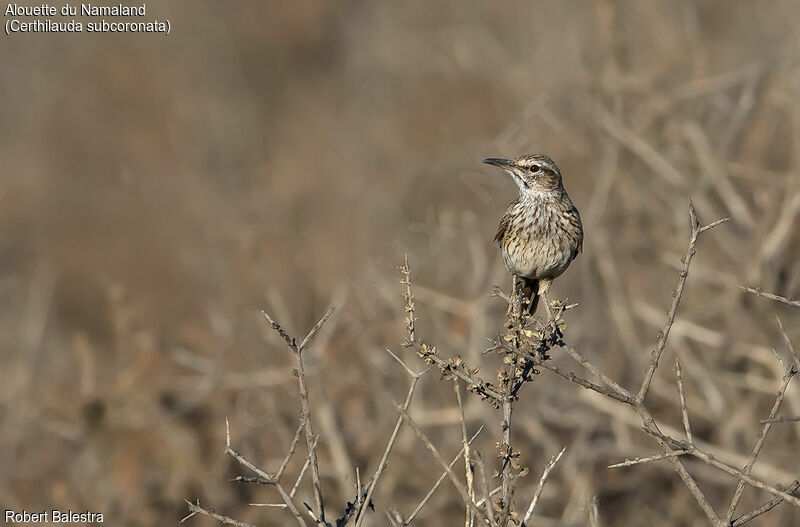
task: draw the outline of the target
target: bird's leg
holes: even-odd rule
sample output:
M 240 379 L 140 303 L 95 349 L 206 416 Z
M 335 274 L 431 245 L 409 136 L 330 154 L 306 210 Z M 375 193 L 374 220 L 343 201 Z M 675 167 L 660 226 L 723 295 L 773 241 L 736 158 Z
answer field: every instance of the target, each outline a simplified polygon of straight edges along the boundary
M 547 295 L 549 291 L 552 281 L 543 279 L 540 282 L 538 293 L 541 298 L 543 299 L 545 308 L 547 313 L 548 323 L 552 318 L 549 301 Z
M 513 314 L 518 312 L 518 308 L 520 300 L 519 295 L 519 279 L 516 274 L 512 274 L 512 287 L 509 305 L 508 307 L 507 314 L 509 317 Z

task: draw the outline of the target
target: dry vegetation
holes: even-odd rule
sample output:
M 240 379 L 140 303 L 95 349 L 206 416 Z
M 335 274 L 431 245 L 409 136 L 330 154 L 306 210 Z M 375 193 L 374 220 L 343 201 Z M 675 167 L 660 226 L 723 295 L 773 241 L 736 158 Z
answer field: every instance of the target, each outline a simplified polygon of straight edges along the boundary
M 416 525 L 465 525 L 465 496 L 477 526 L 489 513 L 482 496 L 498 486 L 491 514 L 524 517 L 536 496 L 529 526 L 742 524 L 763 506 L 777 505 L 747 525 L 779 526 L 800 524 L 797 493 L 800 396 L 791 344 L 800 342 L 800 309 L 788 299 L 800 298 L 800 52 L 794 29 L 800 12 L 795 2 L 680 2 L 508 3 L 460 2 L 339 5 L 301 2 L 200 7 L 188 0 L 151 7 L 174 22 L 170 38 L 49 35 L 7 38 L 0 52 L 9 73 L 0 86 L 5 125 L 0 131 L 0 344 L 4 360 L 0 420 L 0 503 L 6 508 L 95 510 L 122 526 L 173 524 L 187 514 L 184 499 L 249 525 L 298 524 L 282 493 L 307 525 L 323 499 L 328 523 L 350 514 L 349 525 L 380 525 L 414 516 Z M 587 230 L 584 252 L 555 284 L 551 297 L 564 299 L 561 326 L 523 328 L 524 320 L 504 326 L 507 302 L 492 289 L 510 284 L 490 237 L 514 189 L 479 160 L 487 156 L 545 151 L 558 162 Z M 531 362 L 514 406 L 510 437 L 503 438 L 503 414 L 466 374 L 498 388 L 515 384 L 494 375 Z M 409 333 L 395 270 L 407 253 L 413 277 L 415 334 Z M 283 336 L 305 334 L 330 304 L 337 308 L 304 352 L 303 377 L 292 377 L 303 343 Z M 422 439 L 426 437 L 462 487 L 451 481 Z M 699 222 L 687 222 L 686 197 L 691 197 Z M 566 446 L 540 491 L 540 475 Z M 702 234 L 697 229 L 726 216 L 732 220 Z M 261 308 L 286 331 L 279 335 L 259 313 Z M 194 515 L 185 525 L 214 525 L 214 521 Z M 505 511 L 503 481 L 517 508 Z M 476 468 L 466 479 L 464 449 Z M 298 378 L 310 397 L 298 399 Z M 252 505 L 283 503 L 287 510 Z
M 417 317 L 407 256 L 402 267 L 407 334 L 402 347 L 416 349 L 416 355 L 431 368 L 416 372 L 390 350 L 386 350 L 408 374 L 410 383 L 405 403 L 393 405 L 400 414 L 374 475 L 362 484 L 359 468 L 355 467 L 354 498 L 339 508 L 343 511 L 335 521 L 327 519 L 317 449 L 320 437 L 315 435 L 306 382 L 303 353 L 334 311 L 330 308 L 300 343 L 264 312 L 265 318 L 286 344 L 297 364 L 291 375 L 297 377 L 300 408 L 300 425 L 279 468 L 274 474 L 264 471 L 232 448 L 229 424 L 226 419 L 226 453 L 256 476 L 237 476 L 230 481 L 274 486 L 283 502 L 250 505 L 287 510 L 301 527 L 309 525 L 303 511 L 313 525 L 344 527 L 351 521 L 359 527 L 374 508 L 372 497 L 386 468 L 401 426 L 407 423 L 444 472 L 407 517 L 392 506 L 384 512 L 391 527 L 410 526 L 447 478 L 464 502 L 465 526 L 530 526 L 548 477 L 565 452 L 566 446 L 546 464 L 527 508 L 521 508 L 515 495 L 518 484 L 530 471 L 521 465 L 521 453 L 513 447 L 513 408 L 520 400 L 521 388 L 546 369 L 577 385 L 632 408 L 641 420 L 643 432 L 657 441 L 660 451 L 647 457 L 637 457 L 607 466 L 614 469 L 668 460 L 713 527 L 738 527 L 759 518 L 785 502 L 800 508 L 800 498 L 793 495 L 800 487 L 799 477 L 786 488 L 752 476 L 752 471 L 773 424 L 800 421 L 800 417 L 778 417 L 791 380 L 800 370 L 800 357 L 781 322 L 777 319 L 789 356 L 785 359 L 773 348 L 783 381 L 767 418 L 761 421 L 760 432 L 742 469 L 720 460 L 716 454 L 694 440 L 679 358 L 675 363 L 678 402 L 683 428 L 682 438 L 661 431 L 670 425 L 658 424 L 645 402 L 676 319 L 700 235 L 730 220 L 726 217 L 701 227 L 693 203 L 689 202 L 690 241 L 684 256 L 672 302 L 638 390 L 628 391 L 564 340 L 564 312 L 577 305 L 555 301 L 555 313 L 547 320 L 536 319 L 523 308 L 521 294 L 514 290 L 507 296 L 497 289 L 495 294 L 509 303 L 504 331 L 491 341 L 491 346 L 482 355 L 495 351 L 501 359 L 495 383 L 480 377 L 480 367 L 469 367 L 460 356 L 446 357 L 416 335 Z M 439 369 L 442 381 L 454 381 L 461 435 L 461 449 L 452 462 L 446 462 L 435 445 L 408 413 L 419 382 L 430 369 Z M 491 479 L 487 477 L 484 456 L 471 445 L 483 428 L 470 435 L 461 394 L 461 386 L 496 410 L 502 410 L 497 447 L 497 468 Z M 689 456 L 734 478 L 737 485 L 723 515 L 718 513 L 683 462 Z M 551 350 L 562 350 L 597 379 L 597 383 L 549 364 Z M 282 479 L 304 431 L 307 456 L 289 493 Z M 236 527 L 253 526 L 186 499 L 190 512 L 180 523 L 199 515 Z M 744 490 L 749 486 L 772 495 L 765 503 L 741 514 L 737 512 Z M 314 504 L 297 505 L 298 491 L 309 468 Z M 742 287 L 747 292 L 800 308 L 800 302 L 756 289 Z M 587 505 L 586 523 L 595 527 L 601 523 L 596 496 Z M 463 482 L 453 469 L 461 458 L 465 459 Z

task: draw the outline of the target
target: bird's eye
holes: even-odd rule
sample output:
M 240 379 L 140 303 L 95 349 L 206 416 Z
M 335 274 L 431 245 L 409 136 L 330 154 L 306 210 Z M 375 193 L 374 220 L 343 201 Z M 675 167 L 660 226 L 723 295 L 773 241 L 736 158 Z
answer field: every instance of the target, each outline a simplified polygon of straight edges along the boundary
M 541 167 L 538 165 L 533 165 L 529 168 L 531 172 L 532 173 L 536 173 L 540 171 Z

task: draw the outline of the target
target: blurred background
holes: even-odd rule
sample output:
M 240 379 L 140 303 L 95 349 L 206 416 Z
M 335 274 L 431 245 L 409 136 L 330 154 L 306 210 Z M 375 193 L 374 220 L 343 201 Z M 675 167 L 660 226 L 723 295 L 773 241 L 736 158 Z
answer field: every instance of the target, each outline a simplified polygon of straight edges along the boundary
M 273 488 L 229 484 L 241 470 L 224 454 L 225 418 L 230 418 L 234 447 L 267 470 L 276 470 L 297 426 L 299 408 L 290 355 L 259 314 L 262 308 L 301 338 L 330 304 L 338 309 L 309 352 L 307 370 L 331 517 L 353 494 L 354 467 L 372 475 L 397 417 L 391 400 L 404 398 L 408 379 L 384 348 L 403 354 L 418 369 L 419 361 L 401 348 L 403 308 L 397 267 L 407 253 L 414 273 L 420 336 L 448 356 L 461 355 L 492 378 L 492 358 L 480 355 L 503 324 L 503 301 L 490 297 L 492 286 L 511 283 L 490 239 L 516 187 L 481 158 L 543 151 L 557 161 L 586 228 L 584 252 L 555 284 L 551 295 L 581 304 L 567 314 L 567 340 L 630 389 L 639 385 L 674 288 L 688 237 L 687 198 L 691 195 L 703 224 L 728 215 L 734 220 L 702 237 L 674 330 L 647 402 L 664 427 L 681 430 L 673 361 L 681 359 L 694 435 L 725 461 L 742 467 L 783 376 L 771 349 L 788 356 L 775 316 L 800 347 L 800 311 L 741 292 L 741 284 L 792 297 L 800 296 L 799 60 L 798 3 L 601 1 L 592 3 L 538 2 L 219 2 L 148 2 L 146 19 L 170 19 L 172 34 L 18 34 L 2 39 L 0 148 L 0 498 L 3 508 L 34 511 L 55 508 L 101 512 L 116 526 L 174 525 L 186 512 L 184 497 L 257 525 L 286 525 L 287 512 L 248 506 L 279 500 Z M 706 525 L 708 521 L 667 462 L 610 470 L 606 465 L 657 450 L 633 413 L 546 372 L 522 390 L 514 439 L 532 473 L 516 491 L 525 507 L 547 460 L 566 445 L 567 452 L 546 486 L 533 526 L 584 526 L 595 495 L 601 525 Z M 404 428 L 374 499 L 373 525 L 383 525 L 390 506 L 407 516 L 440 474 L 425 448 Z M 458 453 L 460 433 L 453 389 L 433 372 L 422 381 L 411 412 L 447 458 Z M 789 484 L 800 472 L 797 455 L 800 423 L 776 424 L 752 473 L 772 484 Z M 419 525 L 463 525 L 462 503 L 447 483 L 420 515 Z M 724 513 L 736 483 L 730 477 L 688 460 L 687 465 L 715 507 Z M 487 425 L 475 446 L 492 460 L 500 415 L 471 396 L 467 409 L 469 431 Z M 752 524 L 779 526 L 800 524 L 800 511 L 785 503 Z M 800 386 L 790 385 L 781 415 L 800 415 Z M 770 496 L 747 489 L 739 512 L 751 510 Z M 568 357 L 554 352 L 554 364 L 584 374 Z M 296 476 L 303 454 L 288 469 Z

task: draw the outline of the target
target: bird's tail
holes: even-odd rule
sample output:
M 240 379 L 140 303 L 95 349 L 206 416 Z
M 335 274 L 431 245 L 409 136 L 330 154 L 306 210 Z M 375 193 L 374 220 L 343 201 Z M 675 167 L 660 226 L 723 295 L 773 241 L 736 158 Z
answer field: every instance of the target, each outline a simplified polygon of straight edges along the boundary
M 527 306 L 528 313 L 531 315 L 535 314 L 538 304 L 540 295 L 538 294 L 540 282 L 538 279 L 524 277 L 520 277 L 520 283 L 522 295 L 522 307 L 524 310 Z

